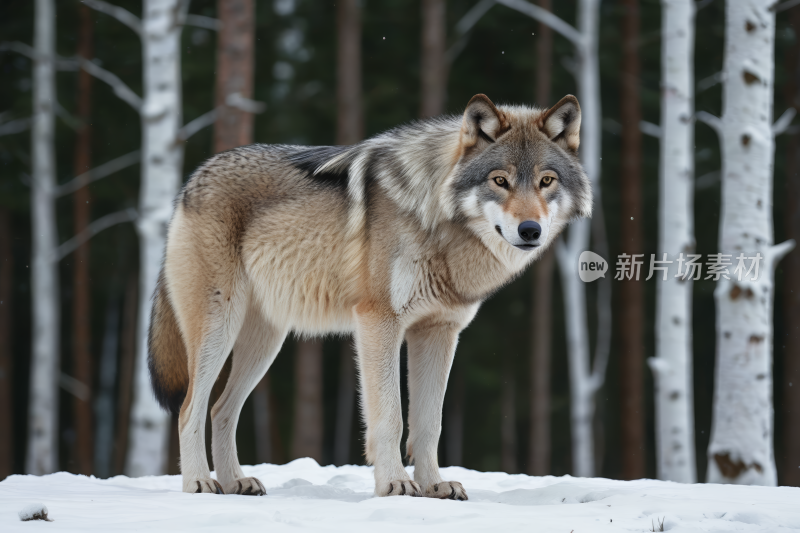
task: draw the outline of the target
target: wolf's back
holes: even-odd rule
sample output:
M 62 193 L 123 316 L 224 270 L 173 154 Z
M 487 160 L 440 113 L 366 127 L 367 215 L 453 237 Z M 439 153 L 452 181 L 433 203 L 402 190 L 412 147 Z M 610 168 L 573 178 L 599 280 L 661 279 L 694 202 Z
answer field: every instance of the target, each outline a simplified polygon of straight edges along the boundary
M 158 403 L 165 409 L 173 413 L 178 414 L 187 393 L 189 381 L 187 355 L 174 310 L 169 300 L 163 266 L 154 295 L 148 338 L 148 364 L 153 390 Z

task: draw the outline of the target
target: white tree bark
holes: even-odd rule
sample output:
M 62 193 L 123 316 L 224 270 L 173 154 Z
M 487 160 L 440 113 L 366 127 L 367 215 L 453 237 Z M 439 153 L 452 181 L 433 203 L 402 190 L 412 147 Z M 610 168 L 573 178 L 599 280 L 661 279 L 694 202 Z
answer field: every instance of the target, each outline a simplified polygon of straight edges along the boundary
M 181 106 L 180 37 L 188 2 L 180 0 L 145 0 L 142 25 L 144 96 L 142 111 L 142 167 L 139 216 L 136 225 L 140 240 L 140 294 L 136 360 L 129 448 L 125 473 L 132 476 L 156 475 L 165 473 L 169 433 L 169 416 L 158 405 L 151 389 L 147 363 L 147 335 L 151 309 L 150 300 L 155 288 L 165 248 L 167 227 L 172 211 L 172 203 L 181 183 L 183 156 L 183 145 L 177 141 L 182 121 Z
M 601 334 L 593 370 L 590 361 L 589 335 L 585 286 L 578 276 L 578 260 L 581 253 L 589 249 L 591 233 L 591 221 L 583 219 L 572 224 L 563 240 L 557 243 L 556 253 L 564 292 L 564 301 L 570 380 L 572 458 L 573 474 L 580 477 L 591 477 L 595 475 L 595 460 L 593 422 L 595 410 L 594 394 L 603 384 L 608 353 L 605 336 Z M 581 161 L 592 184 L 596 209 L 600 210 L 601 130 L 601 116 L 598 54 L 599 12 L 600 0 L 578 0 L 578 29 L 574 28 L 553 14 L 524 0 L 496 0 L 501 4 L 521 12 L 549 26 L 572 42 L 575 46 L 577 62 L 575 72 L 581 109 Z M 598 295 L 599 307 L 606 308 L 610 298 L 608 291 L 600 288 Z M 610 331 L 610 324 L 605 324 Z
M 589 220 L 583 219 L 572 224 L 557 251 L 557 256 L 563 289 L 570 379 L 572 459 L 574 476 L 591 477 L 595 475 L 594 435 L 592 426 L 595 410 L 594 397 L 605 376 L 591 372 L 590 360 L 589 331 L 586 304 L 586 288 L 578 274 L 578 259 L 581 253 L 589 249 L 591 224 Z M 577 63 L 575 72 L 578 86 L 578 96 L 581 106 L 581 160 L 595 193 L 595 205 L 599 200 L 600 157 L 601 143 L 601 114 L 598 57 L 599 0 L 581 0 L 578 4 L 578 29 L 582 38 L 576 46 Z
M 660 254 L 667 253 L 667 259 L 675 262 L 669 265 L 666 282 L 660 276 L 656 281 L 656 356 L 648 361 L 654 375 L 655 389 L 657 470 L 659 479 L 687 483 L 697 482 L 694 437 L 692 362 L 692 279 L 677 278 L 679 254 L 693 253 L 695 246 L 693 230 L 694 144 L 693 104 L 694 86 L 693 66 L 695 2 L 691 0 L 662 0 L 662 83 L 659 218 L 659 260 L 664 259 Z
M 58 266 L 52 254 L 57 244 L 54 192 L 56 183 L 54 141 L 55 75 L 54 61 L 55 49 L 55 8 L 53 0 L 36 0 L 35 9 L 33 106 L 34 110 L 32 130 L 32 180 L 31 189 L 32 207 L 32 267 L 31 272 L 33 321 L 29 411 L 28 416 L 28 445 L 26 459 L 26 473 L 38 475 L 52 473 L 58 469 L 58 415 L 59 337 L 59 299 Z
M 729 279 L 720 278 L 715 289 L 717 336 L 716 373 L 711 438 L 708 450 L 708 482 L 775 486 L 777 481 L 773 447 L 772 367 L 774 266 L 792 247 L 794 242 L 773 245 L 772 182 L 774 150 L 773 101 L 775 15 L 771 8 L 775 0 L 727 0 L 725 14 L 726 20 L 723 99 L 723 117 L 714 122 L 722 143 L 722 206 L 719 235 L 719 253 L 732 255 L 733 267 L 739 252 L 751 257 L 758 253 L 763 257 L 756 282 L 744 275 L 741 281 L 732 271 Z

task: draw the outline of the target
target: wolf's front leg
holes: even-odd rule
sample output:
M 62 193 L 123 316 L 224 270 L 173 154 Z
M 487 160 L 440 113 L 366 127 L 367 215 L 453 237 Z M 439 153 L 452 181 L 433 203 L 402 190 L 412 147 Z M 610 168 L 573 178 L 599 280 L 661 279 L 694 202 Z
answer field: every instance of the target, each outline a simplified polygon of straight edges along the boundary
M 366 451 L 367 462 L 373 464 L 376 484 L 375 491 L 376 496 L 408 495 L 413 496 L 422 495 L 418 484 L 411 480 L 403 466 L 400 448 L 402 433 L 402 415 L 400 393 L 399 363 L 402 334 L 393 312 L 381 312 L 372 307 L 362 311 L 360 304 L 356 309 L 357 326 L 356 339 L 364 413 L 367 422 Z
M 441 432 L 442 410 L 446 386 L 455 351 L 461 325 L 447 322 L 431 322 L 418 325 L 410 329 L 406 334 L 408 345 L 409 420 L 408 454 L 415 464 L 414 478 L 419 484 L 427 497 L 467 500 L 467 494 L 460 482 L 453 481 L 443 481 L 440 475 L 437 456 L 438 444 Z

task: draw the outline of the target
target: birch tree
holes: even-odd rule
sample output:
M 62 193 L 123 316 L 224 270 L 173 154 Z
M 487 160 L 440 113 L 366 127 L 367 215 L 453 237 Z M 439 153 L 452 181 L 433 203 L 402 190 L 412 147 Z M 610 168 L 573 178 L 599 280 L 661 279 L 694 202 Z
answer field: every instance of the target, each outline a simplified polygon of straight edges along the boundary
M 793 240 L 774 245 L 772 210 L 772 181 L 775 135 L 785 130 L 794 114 L 792 109 L 772 125 L 773 103 L 775 16 L 772 0 L 728 0 L 726 4 L 723 99 L 722 118 L 699 112 L 698 117 L 716 129 L 722 145 L 722 199 L 718 249 L 721 255 L 718 263 L 731 262 L 731 273 L 716 280 L 715 296 L 717 329 L 715 386 L 711 435 L 708 451 L 708 482 L 775 486 L 777 481 L 773 444 L 772 366 L 774 271 L 777 262 L 794 247 Z M 758 261 L 759 273 L 746 271 Z
M 141 179 L 138 217 L 136 227 L 140 242 L 139 301 L 132 409 L 130 420 L 128 453 L 125 470 L 131 476 L 156 475 L 165 473 L 169 431 L 169 415 L 160 409 L 151 390 L 147 366 L 147 331 L 150 315 L 150 297 L 154 291 L 165 247 L 167 225 L 172 213 L 172 201 L 180 186 L 183 160 L 181 97 L 180 36 L 188 7 L 188 0 L 145 0 L 141 20 L 126 10 L 103 2 L 93 0 L 85 2 L 91 7 L 113 16 L 141 36 L 143 51 L 143 99 L 138 96 L 111 73 L 88 61 L 83 61 L 82 66 L 92 74 L 111 85 L 117 95 L 138 111 L 141 117 L 142 136 Z
M 659 251 L 667 254 L 669 260 L 677 261 L 680 255 L 694 252 L 693 213 L 694 135 L 692 122 L 694 86 L 693 68 L 695 0 L 662 0 L 662 56 L 659 200 Z M 696 482 L 693 403 L 692 357 L 692 278 L 679 276 L 676 261 L 668 270 L 665 280 L 661 277 L 656 280 L 656 356 L 648 361 L 654 375 L 655 388 L 657 475 L 659 479 L 688 483 Z
M 589 335 L 585 287 L 578 275 L 578 260 L 581 253 L 589 248 L 593 225 L 589 220 L 583 219 L 572 224 L 566 236 L 556 244 L 556 253 L 564 294 L 565 316 L 570 377 L 572 460 L 574 476 L 591 477 L 595 475 L 595 458 L 593 430 L 592 426 L 595 410 L 594 396 L 603 384 L 607 362 L 610 325 L 610 295 L 607 284 L 598 286 L 598 302 L 605 310 L 598 311 L 599 319 L 605 322 L 598 324 L 598 348 L 592 364 L 590 360 Z M 576 60 L 574 68 L 581 108 L 581 162 L 593 186 L 594 200 L 594 226 L 596 235 L 603 235 L 602 213 L 599 182 L 600 176 L 601 120 L 598 50 L 599 12 L 600 0 L 578 0 L 576 29 L 552 13 L 524 0 L 496 0 L 501 4 L 525 14 L 547 25 L 570 41 L 575 46 Z
M 56 104 L 55 85 L 55 8 L 53 0 L 35 0 L 34 52 L 32 145 L 31 158 L 32 168 L 31 191 L 32 238 L 31 285 L 33 314 L 32 321 L 32 348 L 28 421 L 28 441 L 25 472 L 36 475 L 52 473 L 58 469 L 58 382 L 60 358 L 59 349 L 59 284 L 57 263 L 53 261 L 51 255 L 57 244 L 54 191 L 55 187 L 54 112 Z
M 179 137 L 182 119 L 180 56 L 180 36 L 189 2 L 178 0 L 145 0 L 143 20 L 137 27 L 142 40 L 143 50 L 143 98 L 140 108 L 142 122 L 142 155 L 139 215 L 136 226 L 140 241 L 139 312 L 132 410 L 126 473 L 132 476 L 156 475 L 165 473 L 169 433 L 169 415 L 159 407 L 151 390 L 147 364 L 147 332 L 150 321 L 150 300 L 155 288 L 165 248 L 167 226 L 172 214 L 172 202 L 181 183 L 183 159 L 183 145 Z

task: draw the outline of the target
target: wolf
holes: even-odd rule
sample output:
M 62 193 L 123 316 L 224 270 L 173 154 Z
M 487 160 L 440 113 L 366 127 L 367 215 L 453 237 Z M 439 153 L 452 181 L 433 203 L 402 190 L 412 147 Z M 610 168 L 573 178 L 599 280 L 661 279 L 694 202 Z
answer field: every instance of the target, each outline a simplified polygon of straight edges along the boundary
M 529 266 L 573 219 L 592 216 L 592 191 L 578 155 L 581 114 L 578 100 L 569 94 L 549 109 L 519 106 L 497 106 L 480 93 L 470 100 L 462 116 L 444 116 L 402 126 L 351 146 L 314 147 L 255 144 L 216 154 L 199 167 L 178 194 L 168 231 L 164 263 L 154 295 L 148 343 L 148 360 L 154 394 L 162 406 L 178 415 L 182 485 L 184 492 L 264 495 L 262 481 L 244 475 L 237 458 L 235 435 L 242 404 L 270 367 L 287 335 L 354 334 L 367 462 L 374 465 L 375 495 L 406 495 L 467 500 L 462 483 L 442 480 L 436 460 L 444 395 L 460 332 L 471 322 L 483 301 Z M 204 429 L 210 391 L 230 353 L 233 362 L 225 390 L 212 409 L 212 454 L 218 479 L 211 478 L 205 450 Z M 400 447 L 403 430 L 400 385 L 400 349 L 407 342 L 409 399 L 407 457 L 415 465 L 413 481 L 404 468 Z

